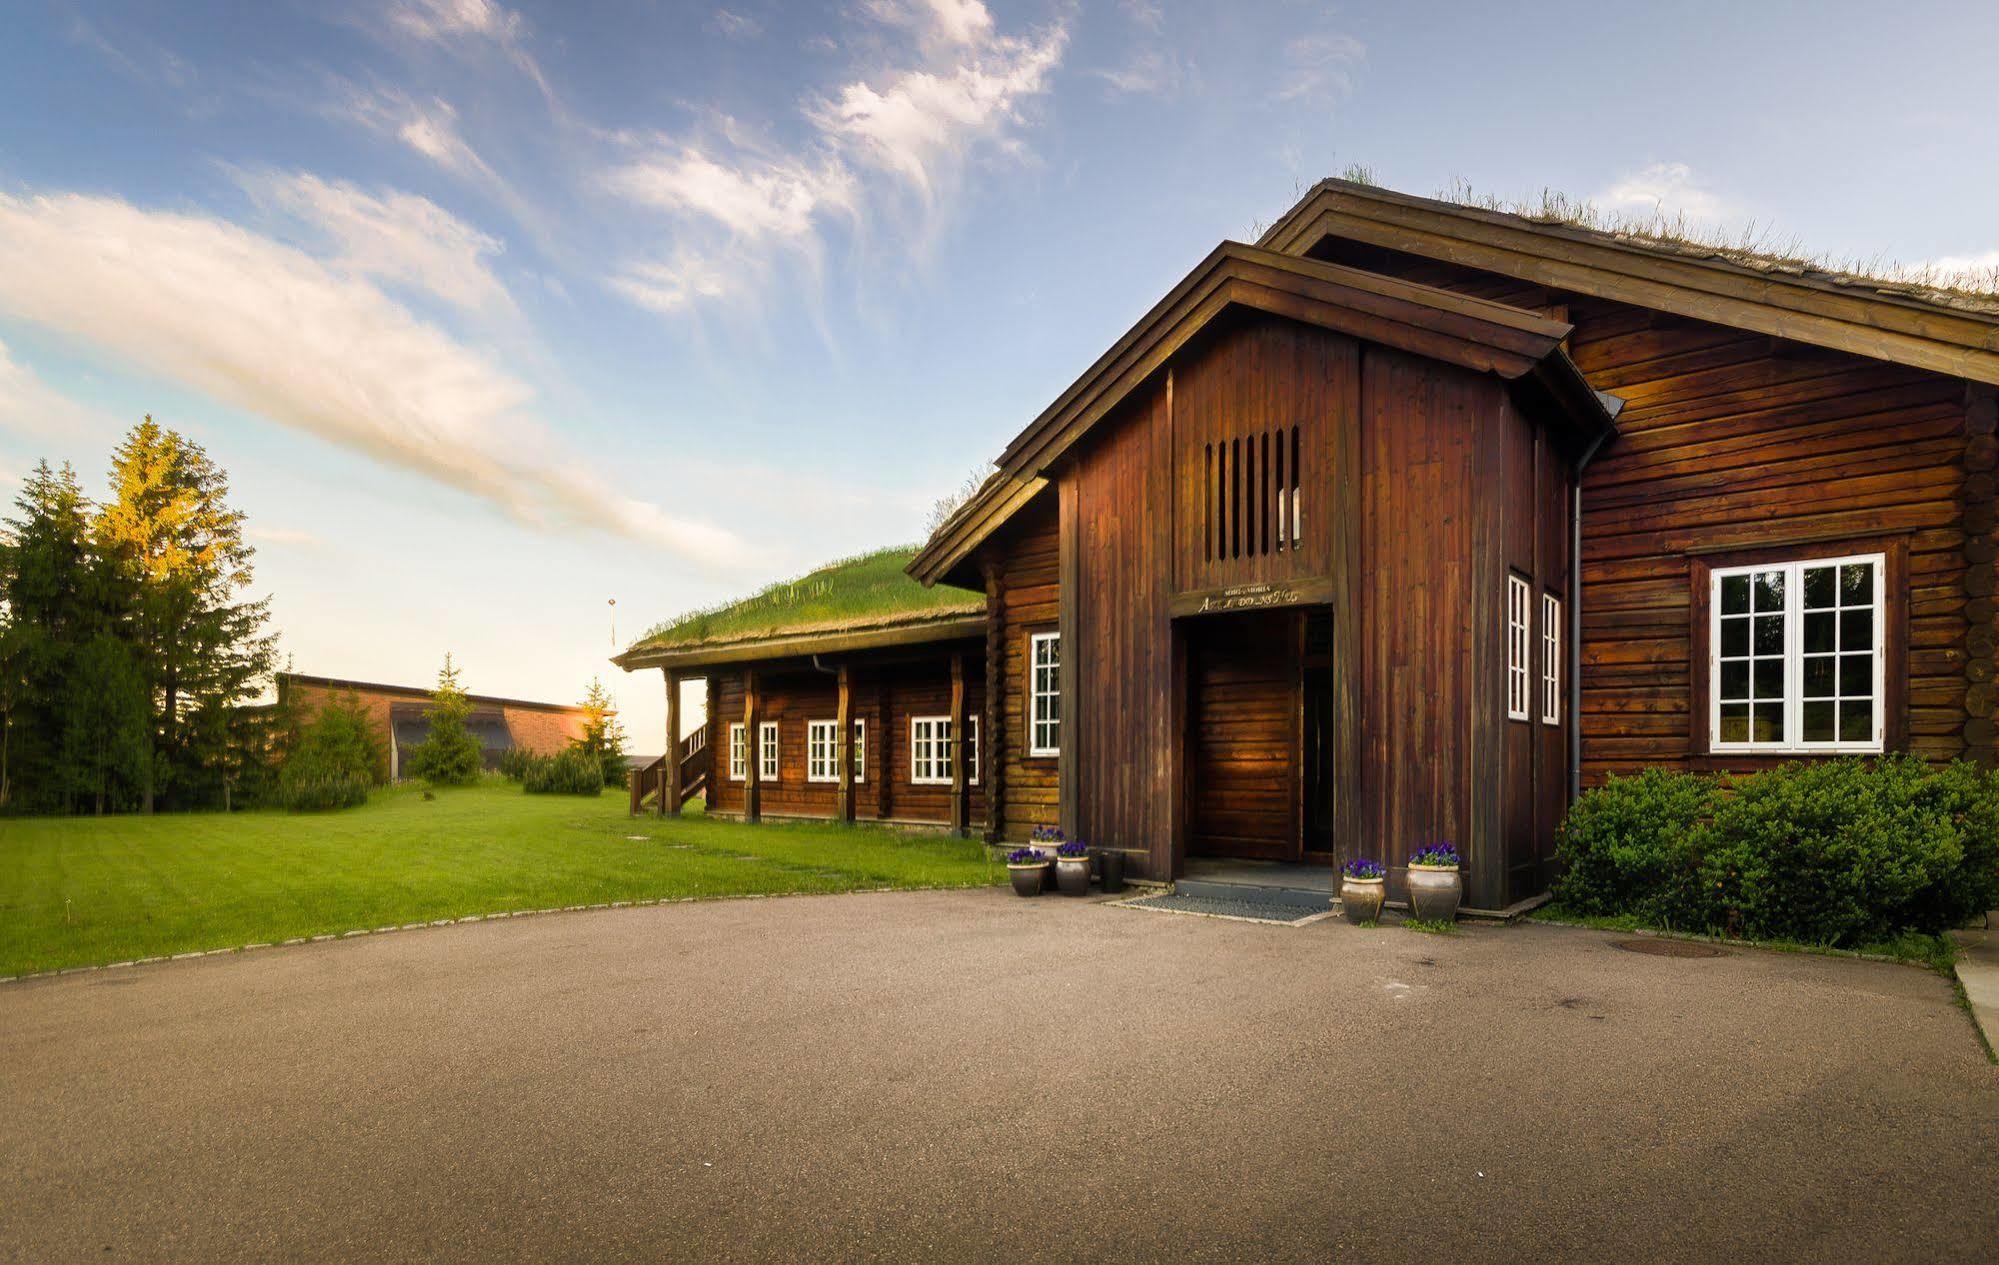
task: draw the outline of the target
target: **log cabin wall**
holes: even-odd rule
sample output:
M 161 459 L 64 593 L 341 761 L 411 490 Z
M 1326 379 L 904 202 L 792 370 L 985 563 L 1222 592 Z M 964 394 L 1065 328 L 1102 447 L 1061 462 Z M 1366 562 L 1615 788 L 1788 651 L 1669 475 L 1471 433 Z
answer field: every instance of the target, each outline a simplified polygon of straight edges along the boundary
M 992 784 L 998 789 L 993 830 L 997 840 L 1027 841 L 1036 828 L 1060 825 L 1060 757 L 1033 755 L 1029 732 L 1031 637 L 1060 630 L 1057 496 L 1049 491 L 1000 531 L 982 550 L 988 588 L 988 617 L 998 651 L 992 680 L 997 688 L 997 706 L 987 706 L 997 725 L 1000 741 L 988 758 L 997 762 Z
M 1695 658 L 1693 573 L 1697 559 L 1736 550 L 1797 548 L 1801 554 L 1841 542 L 1906 552 L 1906 584 L 1890 598 L 1890 663 L 1903 636 L 1907 679 L 1891 672 L 1886 700 L 1888 745 L 1937 762 L 1968 754 L 1989 760 L 1994 737 L 1989 692 L 1976 687 L 1992 676 L 1993 602 L 1975 586 L 1991 587 L 1991 522 L 1967 524 L 1967 489 L 1990 500 L 1990 422 L 1980 423 L 1981 392 L 1957 379 L 1573 293 L 1337 239 L 1314 249 L 1314 256 L 1557 315 L 1575 324 L 1569 351 L 1592 384 L 1626 399 L 1617 437 L 1593 462 L 1583 477 L 1582 781 L 1653 767 L 1752 769 L 1771 758 L 1706 756 L 1702 735 L 1704 668 Z
M 951 698 L 949 656 L 941 652 L 921 659 L 852 664 L 851 716 L 866 723 L 865 775 L 854 783 L 855 818 L 930 825 L 950 824 L 950 786 L 913 784 L 910 779 L 910 717 L 949 715 Z M 765 818 L 837 818 L 838 783 L 807 781 L 808 722 L 837 717 L 837 688 L 834 676 L 790 660 L 780 664 L 756 664 L 759 720 L 779 724 L 779 778 L 760 782 L 760 814 Z M 734 665 L 712 670 L 710 699 L 711 739 L 716 754 L 708 809 L 721 816 L 743 813 L 745 783 L 729 778 L 728 726 L 742 722 L 744 706 L 744 669 Z M 978 716 L 984 703 L 981 649 L 975 644 L 958 649 L 971 660 L 966 682 L 968 716 Z M 985 810 L 983 779 L 969 788 L 970 820 L 976 823 Z M 753 759 L 757 748 L 752 736 L 748 750 Z

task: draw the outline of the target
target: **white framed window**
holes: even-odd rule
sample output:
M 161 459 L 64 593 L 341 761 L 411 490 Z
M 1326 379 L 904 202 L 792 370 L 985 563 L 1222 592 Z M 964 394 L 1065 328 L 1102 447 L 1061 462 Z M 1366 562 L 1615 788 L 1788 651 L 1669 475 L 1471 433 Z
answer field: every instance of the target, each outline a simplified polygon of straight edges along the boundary
M 815 720 L 808 723 L 807 781 L 817 783 L 838 782 L 837 720 Z M 866 756 L 866 721 L 857 718 L 853 722 L 853 744 L 854 778 L 856 782 L 865 780 Z
M 1561 628 L 1561 601 L 1553 595 L 1544 593 L 1542 603 L 1542 699 L 1541 718 L 1544 724 L 1557 725 L 1561 723 L 1561 671 L 1562 667 Z
M 911 717 L 911 783 L 922 785 L 948 785 L 953 781 L 952 756 L 952 724 L 949 716 Z M 979 756 L 979 731 L 978 716 L 968 717 L 967 756 L 969 763 L 967 782 L 974 785 L 978 784 Z
M 1506 625 L 1507 660 L 1506 679 L 1508 719 L 1526 721 L 1531 717 L 1530 662 L 1531 643 L 1530 622 L 1531 587 L 1525 579 L 1517 575 L 1508 574 Z
M 759 782 L 775 782 L 779 780 L 780 771 L 779 758 L 779 723 L 772 721 L 759 723 Z
M 1880 752 L 1883 744 L 1885 554 L 1867 555 L 1718 568 L 1710 572 L 1709 691 L 1710 748 L 1714 751 L 1795 752 Z
M 838 778 L 838 759 L 837 720 L 813 720 L 808 722 L 807 780 L 815 783 L 836 782 Z
M 1061 702 L 1060 689 L 1060 633 L 1041 633 L 1030 637 L 1030 720 L 1029 755 L 1035 757 L 1058 756 L 1060 751 Z
M 740 782 L 747 779 L 747 763 L 744 725 L 738 721 L 728 724 L 728 776 L 730 780 Z

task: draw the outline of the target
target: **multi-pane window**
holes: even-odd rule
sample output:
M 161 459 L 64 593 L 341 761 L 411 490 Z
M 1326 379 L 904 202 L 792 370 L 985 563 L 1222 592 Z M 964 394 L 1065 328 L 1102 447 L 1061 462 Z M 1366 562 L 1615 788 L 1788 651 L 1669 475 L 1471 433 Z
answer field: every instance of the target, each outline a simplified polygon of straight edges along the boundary
M 762 722 L 759 727 L 759 782 L 774 782 L 779 780 L 779 724 L 775 722 Z
M 837 743 L 838 722 L 834 720 L 816 720 L 808 722 L 807 780 L 811 782 L 838 782 L 839 753 Z M 864 720 L 856 719 L 853 723 L 854 781 L 865 779 L 865 752 L 866 730 Z
M 1553 595 L 1544 593 L 1542 604 L 1542 699 L 1541 718 L 1544 724 L 1555 725 L 1561 722 L 1561 668 L 1562 660 L 1560 640 L 1561 618 L 1561 601 Z
M 808 722 L 807 778 L 808 782 L 833 782 L 838 780 L 838 761 L 837 722 L 832 720 L 814 720 Z
M 1531 588 L 1527 581 L 1518 575 L 1509 575 L 1507 601 L 1507 714 L 1510 720 L 1530 720 L 1531 689 L 1530 682 L 1530 659 L 1531 655 L 1530 616 Z
M 1060 666 L 1060 637 L 1058 633 L 1035 634 L 1030 640 L 1031 679 L 1030 756 L 1054 756 L 1059 754 L 1060 744 L 1061 702 L 1059 686 Z
M 1716 569 L 1711 574 L 1710 606 L 1711 746 L 1714 750 L 1880 751 L 1883 731 L 1883 554 Z
M 952 723 L 948 715 L 911 718 L 911 782 L 917 784 L 949 784 L 953 781 L 952 754 Z M 967 735 L 968 783 L 977 785 L 979 765 L 979 732 L 978 717 L 969 717 Z
M 745 781 L 747 777 L 747 763 L 744 724 L 731 722 L 728 726 L 728 776 L 731 781 Z

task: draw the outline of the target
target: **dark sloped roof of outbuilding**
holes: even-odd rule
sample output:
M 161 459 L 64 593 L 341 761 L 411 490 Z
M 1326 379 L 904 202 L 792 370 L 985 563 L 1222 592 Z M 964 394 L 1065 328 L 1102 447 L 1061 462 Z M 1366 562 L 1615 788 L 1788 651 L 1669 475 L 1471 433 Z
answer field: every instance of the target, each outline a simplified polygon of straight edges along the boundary
M 1002 452 L 995 475 L 930 538 L 911 563 L 911 573 L 929 584 L 943 579 L 983 541 L 1045 486 L 1044 472 L 1125 398 L 1222 313 L 1236 307 L 1274 314 L 1509 380 L 1532 379 L 1576 432 L 1592 437 L 1612 429 L 1612 412 L 1560 349 L 1572 326 L 1537 313 L 1373 273 L 1227 241 L 1218 247 L 1047 408 Z
M 909 644 L 977 635 L 984 629 L 984 595 L 949 586 L 925 587 L 906 572 L 916 549 L 906 546 L 885 549 L 831 563 L 797 578 L 773 584 L 745 598 L 684 614 L 650 631 L 612 661 L 627 670 L 659 666 L 691 666 Z
M 1315 186 L 1258 240 L 1262 247 L 1301 257 L 1331 237 L 1348 240 L 1714 323 L 1989 383 L 1999 383 L 1999 296 L 1847 271 L 1804 260 L 1639 230 L 1595 227 L 1557 216 L 1538 216 L 1410 195 L 1352 181 L 1328 179 Z

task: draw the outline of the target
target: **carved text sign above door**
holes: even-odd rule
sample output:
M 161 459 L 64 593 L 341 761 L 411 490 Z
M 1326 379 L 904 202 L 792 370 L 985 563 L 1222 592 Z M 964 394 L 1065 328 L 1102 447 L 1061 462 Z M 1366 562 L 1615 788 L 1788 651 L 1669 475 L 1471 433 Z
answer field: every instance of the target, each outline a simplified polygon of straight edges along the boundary
M 1329 579 L 1253 583 L 1177 594 L 1169 602 L 1169 612 L 1175 618 L 1257 610 L 1326 604 L 1332 600 L 1333 586 Z

